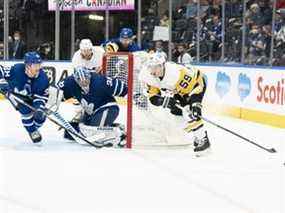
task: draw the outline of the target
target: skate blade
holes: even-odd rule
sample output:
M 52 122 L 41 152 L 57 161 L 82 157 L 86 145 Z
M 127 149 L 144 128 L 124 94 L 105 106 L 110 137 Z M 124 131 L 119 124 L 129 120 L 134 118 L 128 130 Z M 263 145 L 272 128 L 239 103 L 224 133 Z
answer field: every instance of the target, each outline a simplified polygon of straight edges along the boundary
M 203 157 L 207 156 L 211 154 L 211 148 L 207 148 L 207 149 L 203 151 L 195 152 L 194 153 L 196 157 Z
M 33 143 L 35 147 L 43 147 L 43 143 L 41 142 L 36 142 L 38 143 Z

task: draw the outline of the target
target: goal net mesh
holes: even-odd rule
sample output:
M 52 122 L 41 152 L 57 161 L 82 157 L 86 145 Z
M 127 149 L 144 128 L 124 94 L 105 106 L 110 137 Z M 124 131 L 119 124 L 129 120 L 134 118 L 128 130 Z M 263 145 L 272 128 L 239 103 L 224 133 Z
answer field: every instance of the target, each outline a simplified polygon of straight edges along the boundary
M 170 134 L 174 134 L 169 129 L 169 125 L 164 122 L 165 118 L 165 112 L 162 110 L 152 106 L 148 101 L 145 85 L 139 81 L 138 76 L 143 65 L 145 65 L 148 55 L 146 52 L 138 52 L 134 53 L 109 53 L 104 56 L 103 65 L 103 69 L 106 76 L 119 79 L 128 85 L 128 96 L 125 98 L 118 98 L 117 100 L 120 105 L 121 110 L 126 110 L 126 113 L 119 113 L 122 114 L 127 115 L 124 119 L 127 132 L 127 148 L 136 147 L 140 147 L 144 148 L 151 147 L 159 147 L 170 146 L 185 145 L 185 143 L 173 143 L 173 140 L 169 140 Z

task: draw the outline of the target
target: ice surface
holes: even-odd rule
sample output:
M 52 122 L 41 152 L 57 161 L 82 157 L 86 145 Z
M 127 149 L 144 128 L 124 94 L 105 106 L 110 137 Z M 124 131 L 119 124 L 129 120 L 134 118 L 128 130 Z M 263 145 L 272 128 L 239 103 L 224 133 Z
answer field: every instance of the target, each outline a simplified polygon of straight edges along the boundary
M 211 153 L 207 156 L 196 159 L 190 149 L 168 150 L 145 150 L 141 149 L 133 150 L 106 149 L 96 150 L 91 147 L 68 142 L 61 138 L 62 133 L 57 131 L 57 127 L 48 122 L 42 129 L 44 140 L 44 147 L 35 147 L 30 141 L 20 122 L 20 117 L 6 101 L 0 101 L 0 213 L 7 213 L 69 213 L 122 212 L 127 213 L 148 212 L 227 213 L 285 213 L 285 188 L 284 145 L 284 129 L 273 128 L 241 120 L 208 115 L 213 120 L 254 140 L 259 143 L 268 147 L 275 147 L 279 153 L 273 154 L 267 153 L 215 127 L 206 125 L 212 145 Z M 68 118 L 72 115 L 66 114 L 70 106 L 65 106 L 63 111 Z

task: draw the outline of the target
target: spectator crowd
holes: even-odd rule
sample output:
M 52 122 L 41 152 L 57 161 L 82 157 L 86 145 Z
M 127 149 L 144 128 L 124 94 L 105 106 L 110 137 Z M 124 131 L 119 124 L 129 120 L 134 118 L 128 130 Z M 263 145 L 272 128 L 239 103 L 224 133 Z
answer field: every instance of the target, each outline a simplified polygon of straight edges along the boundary
M 246 3 L 246 11 L 243 10 L 243 1 L 237 0 L 233 0 L 225 1 L 225 17 L 224 22 L 225 26 L 224 43 L 222 33 L 222 0 L 200 0 L 200 25 L 197 24 L 198 20 L 198 4 L 197 0 L 186 0 L 177 5 L 174 5 L 172 13 L 172 39 L 173 45 L 171 43 L 173 60 L 178 61 L 181 57 L 181 48 L 184 48 L 182 54 L 188 53 L 194 62 L 199 57 L 200 62 L 240 63 L 242 58 L 243 30 L 243 22 L 245 19 L 244 63 L 256 65 L 265 65 L 269 64 L 271 49 L 273 6 L 273 1 L 269 0 L 248 0 Z M 275 19 L 275 23 L 273 31 L 273 65 L 285 65 L 285 54 L 284 50 L 285 38 L 285 8 L 285 0 L 277 0 Z M 155 49 L 156 41 L 152 40 L 155 26 L 168 27 L 170 22 L 167 10 L 158 17 L 160 9 L 154 3 L 153 7 L 149 8 L 142 24 L 143 44 L 147 49 Z M 168 53 L 168 41 L 163 42 L 164 51 Z M 199 47 L 200 55 L 197 54 L 198 36 L 199 40 Z M 224 54 L 221 52 L 224 44 Z M 197 31 L 199 25 L 199 36 Z
M 285 66 L 285 0 L 277 0 L 276 13 L 273 14 L 273 0 L 246 0 L 246 11 L 243 10 L 244 1 L 238 0 L 229 0 L 225 1 L 225 10 L 224 19 L 222 19 L 223 13 L 222 0 L 200 0 L 200 10 L 198 10 L 198 0 L 173 0 L 172 21 L 169 17 L 168 4 L 168 0 L 145 0 L 142 21 L 142 45 L 143 49 L 160 53 L 165 57 L 168 57 L 168 53 L 172 52 L 172 60 L 181 63 L 189 63 L 193 61 L 207 62 L 240 63 L 242 59 L 242 53 L 244 53 L 244 64 L 263 65 L 270 64 L 271 50 L 273 54 L 273 65 L 280 66 Z M 41 0 L 18 0 L 10 2 L 10 26 L 14 26 L 10 30 L 12 33 L 9 39 L 9 59 L 21 59 L 25 50 L 37 50 L 45 60 L 54 59 L 54 32 L 50 32 L 46 26 L 54 22 L 54 18 L 51 12 L 47 11 L 47 1 Z M 172 43 L 169 46 L 167 40 L 154 39 L 154 34 L 156 26 L 168 28 L 171 24 Z M 3 31 L 0 35 L 0 58 L 3 58 Z M 66 13 L 63 13 L 67 18 L 61 22 L 67 26 L 65 28 L 70 25 L 70 20 Z M 0 25 L 3 25 L 3 11 L 0 7 Z M 62 31 L 61 42 L 71 42 L 65 39 L 65 31 Z M 63 45 L 62 52 L 70 52 L 70 50 Z M 272 27 L 273 15 L 275 16 L 275 23 L 272 31 Z M 3 5 L 3 0 L 0 0 L 0 6 Z M 273 47 L 271 48 L 272 37 L 273 35 Z M 223 23 L 225 32 L 223 37 Z M 169 52 L 168 46 L 172 47 Z M 245 35 L 243 42 L 243 32 Z M 63 59 L 68 59 L 68 55 Z M 135 30 L 136 26 L 131 27 Z M 245 28 L 242 27 L 245 22 Z M 125 26 L 121 22 L 120 25 Z

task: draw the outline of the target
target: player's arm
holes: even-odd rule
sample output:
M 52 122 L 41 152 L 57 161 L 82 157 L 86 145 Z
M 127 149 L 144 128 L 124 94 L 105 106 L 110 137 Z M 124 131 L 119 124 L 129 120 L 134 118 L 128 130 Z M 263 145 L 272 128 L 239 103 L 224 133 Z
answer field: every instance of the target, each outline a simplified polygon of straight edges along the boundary
M 164 97 L 161 96 L 161 92 L 159 88 L 149 85 L 147 85 L 147 92 L 149 97 L 149 101 L 152 102 L 150 103 L 156 106 L 160 106 L 163 105 Z
M 148 85 L 147 84 L 148 89 L 149 99 L 150 103 L 156 106 L 161 106 L 164 108 L 169 108 L 171 113 L 175 115 L 182 115 L 182 110 L 175 105 L 179 103 L 175 97 L 171 97 L 167 96 L 163 97 L 159 88 Z
M 189 96 L 190 96 L 194 94 L 198 94 L 202 93 L 205 87 L 206 86 L 204 82 L 203 75 L 200 70 L 197 70 L 195 74 L 194 79 L 196 81 L 196 85 L 190 93 Z
M 35 82 L 38 83 L 35 85 L 36 89 L 34 94 L 33 95 L 33 106 L 37 109 L 44 109 L 46 104 L 48 100 L 48 93 L 49 83 L 48 79 L 46 75 L 40 75 L 40 77 L 39 81 Z
M 13 67 L 10 69 L 8 69 L 4 67 L 1 64 L 0 66 L 0 92 L 1 92 L 5 94 L 10 91 L 10 87 L 8 82 L 11 76 L 11 70 L 15 68 Z
M 113 79 L 112 78 L 103 76 L 102 87 L 107 94 L 111 96 L 115 96 L 124 97 L 126 94 L 127 96 L 128 89 L 127 85 L 122 81 L 118 79 L 117 78 Z
M 67 99 L 73 98 L 73 96 L 72 91 L 75 90 L 75 84 L 76 84 L 73 77 L 71 76 L 68 77 L 64 79 L 59 82 L 58 81 L 57 88 L 57 89 L 62 91 L 62 95 L 61 98 L 64 102 L 64 100 L 69 100 Z

